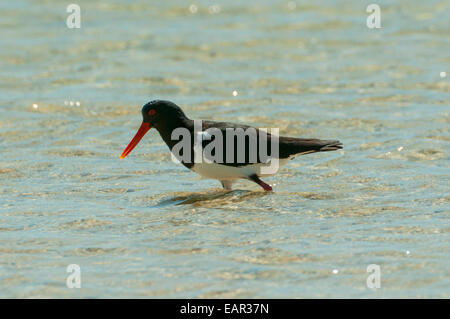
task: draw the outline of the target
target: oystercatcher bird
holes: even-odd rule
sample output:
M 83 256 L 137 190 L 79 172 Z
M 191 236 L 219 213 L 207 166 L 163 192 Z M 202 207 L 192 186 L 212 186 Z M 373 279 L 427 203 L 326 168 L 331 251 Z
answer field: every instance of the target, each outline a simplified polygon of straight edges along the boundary
M 253 128 L 249 126 L 224 122 L 206 121 L 195 121 L 188 118 L 179 106 L 172 102 L 161 100 L 155 100 L 144 105 L 142 109 L 143 122 L 134 137 L 120 156 L 121 160 L 127 156 L 135 147 L 151 127 L 156 128 L 176 159 L 189 169 L 205 178 L 216 179 L 220 181 L 224 189 L 231 190 L 232 183 L 238 179 L 245 179 L 255 182 L 266 191 L 271 191 L 272 187 L 262 181 L 259 177 L 273 175 L 279 170 L 261 169 L 267 168 L 272 160 L 276 160 L 278 166 L 281 167 L 296 156 L 318 152 L 331 151 L 342 149 L 342 144 L 336 140 L 308 139 L 270 135 L 266 130 Z M 180 136 L 172 134 L 178 129 L 188 134 L 186 145 L 184 149 L 178 145 Z M 201 152 L 201 161 L 196 161 L 195 148 L 198 144 L 203 152 L 209 149 L 209 153 Z M 244 138 L 239 141 L 239 136 L 236 132 L 243 134 Z M 231 148 L 228 147 L 227 141 L 231 143 Z M 200 123 L 200 127 L 196 127 L 196 123 Z M 261 151 L 266 149 L 266 153 Z M 178 153 L 174 152 L 177 148 Z

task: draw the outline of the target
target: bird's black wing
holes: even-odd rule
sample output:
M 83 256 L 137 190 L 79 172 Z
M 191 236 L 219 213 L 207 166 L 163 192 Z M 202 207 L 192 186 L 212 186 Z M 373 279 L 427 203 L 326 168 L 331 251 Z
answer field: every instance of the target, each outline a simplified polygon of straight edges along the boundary
M 342 148 L 342 144 L 338 141 L 334 140 L 307 139 L 288 137 L 282 137 L 274 138 L 271 134 L 264 131 L 247 125 L 243 125 L 226 122 L 202 121 L 203 137 L 203 150 L 210 151 L 203 154 L 211 154 L 210 159 L 215 162 L 225 165 L 234 166 L 241 166 L 256 163 L 267 163 L 270 157 L 272 156 L 284 159 L 297 154 L 306 154 L 316 152 L 337 150 Z M 221 139 L 222 143 L 218 142 L 217 138 Z M 232 144 L 227 147 L 227 142 Z M 278 147 L 278 153 L 275 151 Z
M 230 166 L 244 166 L 249 164 L 262 163 L 266 163 L 268 159 L 264 154 L 270 154 L 270 134 L 263 132 L 256 128 L 246 125 L 242 125 L 226 122 L 203 121 L 203 145 L 204 155 L 211 154 L 211 158 L 214 162 Z M 264 145 L 268 146 L 267 152 L 263 152 Z

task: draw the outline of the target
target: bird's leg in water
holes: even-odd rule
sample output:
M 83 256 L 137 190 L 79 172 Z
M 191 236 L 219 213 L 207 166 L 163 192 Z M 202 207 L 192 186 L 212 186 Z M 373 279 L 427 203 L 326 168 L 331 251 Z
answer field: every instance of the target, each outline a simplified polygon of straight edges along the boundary
M 253 175 L 249 176 L 249 178 L 250 180 L 256 183 L 260 186 L 266 191 L 272 191 L 272 187 L 261 180 L 259 179 L 257 175 Z
M 228 180 L 222 180 L 221 183 L 224 189 L 228 191 L 231 191 L 232 189 L 232 181 Z

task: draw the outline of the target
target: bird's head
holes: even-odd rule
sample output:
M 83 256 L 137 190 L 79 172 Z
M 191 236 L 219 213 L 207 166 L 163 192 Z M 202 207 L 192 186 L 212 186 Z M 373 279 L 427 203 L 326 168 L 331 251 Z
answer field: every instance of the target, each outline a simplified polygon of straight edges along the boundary
M 169 101 L 159 100 L 154 100 L 144 105 L 142 109 L 143 122 L 134 137 L 122 153 L 120 157 L 122 159 L 130 153 L 148 131 L 153 127 L 157 128 L 158 130 L 171 127 L 173 123 L 177 123 L 187 118 L 181 108 L 174 103 Z
M 142 109 L 143 123 L 149 123 L 150 126 L 155 128 L 162 127 L 166 126 L 180 118 L 186 118 L 184 113 L 179 106 L 174 103 L 169 101 L 159 100 L 154 100 L 144 105 Z

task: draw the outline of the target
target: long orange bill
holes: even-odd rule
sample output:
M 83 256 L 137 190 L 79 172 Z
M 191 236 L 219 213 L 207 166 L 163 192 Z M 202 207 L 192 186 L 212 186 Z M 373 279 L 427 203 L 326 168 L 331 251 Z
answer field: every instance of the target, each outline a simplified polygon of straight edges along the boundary
M 143 122 L 142 123 L 140 127 L 134 137 L 128 145 L 124 150 L 120 157 L 120 159 L 122 159 L 126 157 L 135 147 L 151 127 L 149 123 Z

